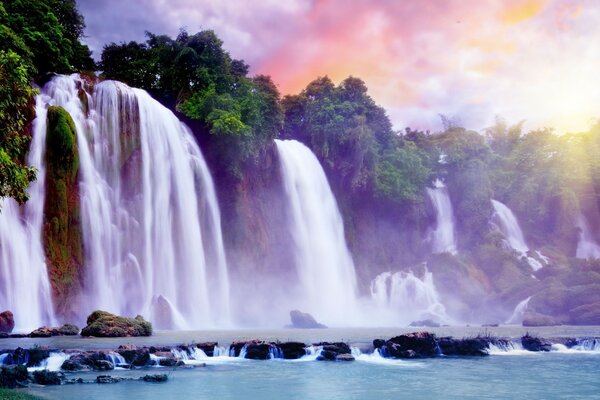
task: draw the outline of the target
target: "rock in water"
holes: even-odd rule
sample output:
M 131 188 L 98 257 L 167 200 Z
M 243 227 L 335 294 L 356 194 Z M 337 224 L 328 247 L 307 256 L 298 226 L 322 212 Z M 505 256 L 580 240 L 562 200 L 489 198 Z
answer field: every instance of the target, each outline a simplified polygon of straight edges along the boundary
M 130 318 L 122 317 L 103 311 L 94 311 L 87 319 L 87 326 L 82 329 L 81 336 L 110 337 L 141 336 L 152 336 L 152 325 L 141 316 Z
M 41 327 L 31 332 L 30 335 L 32 337 L 41 337 L 64 336 L 71 336 L 79 334 L 79 329 L 77 326 L 70 324 L 65 324 L 60 327 L 49 327 L 47 326 Z
M 536 352 L 549 352 L 553 344 L 545 339 L 531 336 L 527 334 L 521 338 L 521 343 L 524 349 L 529 351 Z
M 328 327 L 317 322 L 312 315 L 308 313 L 304 313 L 298 310 L 294 310 L 290 311 L 291 325 L 292 328 L 311 329 L 319 329 L 326 328 Z
M 0 332 L 7 333 L 11 333 L 15 326 L 14 319 L 12 312 L 7 310 L 1 313 L 0 314 Z
M 168 376 L 165 374 L 154 374 L 150 375 L 146 375 L 141 378 L 143 381 L 148 382 L 153 382 L 157 383 L 161 382 L 165 382 L 168 380 Z

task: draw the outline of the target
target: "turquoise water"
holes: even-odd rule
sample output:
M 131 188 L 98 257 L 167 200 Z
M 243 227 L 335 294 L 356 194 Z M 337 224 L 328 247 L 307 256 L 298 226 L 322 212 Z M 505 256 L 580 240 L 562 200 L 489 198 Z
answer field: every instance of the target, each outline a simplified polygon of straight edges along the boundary
M 258 361 L 224 357 L 209 360 L 206 367 L 153 368 L 108 371 L 109 375 L 138 378 L 149 373 L 168 373 L 169 382 L 156 384 L 136 381 L 126 381 L 114 384 L 83 384 L 30 388 L 28 392 L 47 399 L 125 400 L 140 399 L 161 400 L 180 399 L 374 399 L 600 399 L 600 351 L 578 352 L 558 349 L 549 353 L 531 353 L 520 350 L 483 357 L 459 358 L 444 357 L 421 360 L 390 360 L 371 355 L 362 354 L 353 362 L 329 362 L 305 360 L 276 360 Z M 182 332 L 162 332 L 151 338 L 104 339 L 56 338 L 35 342 L 55 348 L 113 348 L 122 343 L 133 342 L 140 344 L 170 344 L 218 340 L 223 347 L 233 340 L 256 337 L 268 340 L 301 340 L 307 343 L 322 340 L 343 340 L 362 348 L 376 337 L 386 338 L 412 329 L 340 329 L 335 330 L 301 330 Z M 489 328 L 490 335 L 518 337 L 528 331 L 547 337 L 570 336 L 600 336 L 599 327 L 561 327 L 533 330 L 520 327 Z M 439 329 L 438 334 L 451 334 L 456 337 L 471 336 L 481 332 L 481 328 L 454 328 Z M 67 378 L 83 378 L 91 381 L 102 372 L 68 373 Z M 0 346 L 7 348 L 8 342 L 0 342 Z M 28 347 L 29 343 L 19 342 L 21 346 Z
M 445 358 L 417 361 L 397 361 L 381 364 L 362 361 L 348 362 L 327 362 L 257 361 L 245 360 L 191 369 L 170 370 L 170 381 L 160 384 L 125 382 L 104 385 L 84 384 L 42 388 L 29 391 L 48 399 L 103 399 L 120 400 L 143 399 L 312 399 L 457 399 L 583 399 L 600 398 L 600 354 L 533 354 L 494 356 L 479 358 Z M 112 371 L 112 375 L 137 377 L 148 371 Z M 87 373 L 86 378 L 97 375 Z

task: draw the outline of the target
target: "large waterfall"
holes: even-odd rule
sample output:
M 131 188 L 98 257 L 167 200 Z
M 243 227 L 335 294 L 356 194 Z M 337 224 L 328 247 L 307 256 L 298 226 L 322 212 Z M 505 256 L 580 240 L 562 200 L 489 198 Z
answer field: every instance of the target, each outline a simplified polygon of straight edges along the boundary
M 229 283 L 221 231 L 219 209 L 212 181 L 203 157 L 190 132 L 172 113 L 143 91 L 112 81 L 98 83 L 86 93 L 81 89 L 89 86 L 77 75 L 55 77 L 43 91 L 49 95 L 48 102 L 64 107 L 72 117 L 76 125 L 79 160 L 81 219 L 83 238 L 85 279 L 77 308 L 82 318 L 95 308 L 124 315 L 142 314 L 153 321 L 157 329 L 175 328 L 179 329 L 221 326 L 229 325 Z M 35 262 L 28 261 L 29 269 L 35 269 L 36 290 L 32 283 L 27 283 L 27 293 L 43 296 L 48 290 L 47 281 L 37 276 L 45 273 L 42 249 L 36 247 L 31 253 Z M 38 237 L 43 194 L 34 193 L 25 215 L 22 230 L 34 228 Z M 36 157 L 36 145 L 42 146 L 46 127 L 43 107 L 39 107 L 32 157 Z M 13 212 L 10 204 L 5 215 L 18 222 L 18 211 Z M 37 309 L 37 318 L 28 325 L 40 325 L 43 313 Z M 51 304 L 46 296 L 39 304 Z M 34 246 L 28 240 L 22 239 L 23 245 Z M 35 165 L 44 167 L 40 161 L 32 160 Z M 41 175 L 36 185 L 44 185 Z M 19 312 L 17 321 L 26 314 Z
M 296 265 L 299 290 L 296 298 L 294 298 L 296 308 L 309 312 L 322 322 L 330 324 L 350 324 L 356 317 L 354 305 L 356 304 L 356 279 L 353 261 L 346 245 L 342 218 L 324 172 L 316 157 L 305 145 L 293 140 L 276 140 L 276 144 L 281 161 L 281 168 L 285 190 L 287 195 L 290 209 L 290 225 L 295 245 Z
M 585 218 L 582 214 L 579 214 L 577 218 L 576 225 L 579 230 L 579 239 L 578 244 L 576 250 L 576 257 L 585 259 L 594 258 L 600 258 L 600 246 L 595 240 L 587 222 Z
M 447 188 L 443 182 L 439 179 L 434 182 L 434 188 L 427 188 L 427 193 L 436 211 L 436 228 L 431 232 L 432 250 L 435 253 L 439 253 L 448 252 L 454 254 L 458 251 L 455 240 L 454 225 L 454 220 L 452 206 Z
M 530 250 L 525 241 L 523 233 L 514 214 L 507 206 L 500 202 L 492 199 L 491 201 L 494 209 L 499 228 L 512 248 L 520 253 L 525 253 Z
M 1 202 L 0 219 L 0 308 L 11 310 L 15 318 L 15 332 L 28 332 L 40 326 L 54 323 L 52 299 L 41 236 L 45 195 L 44 189 L 45 181 L 45 166 L 43 161 L 46 137 L 46 110 L 53 97 L 60 97 L 63 89 L 58 85 L 50 83 L 44 93 L 36 97 L 36 118 L 33 125 L 33 138 L 28 159 L 29 164 L 37 169 L 37 180 L 33 182 L 29 189 L 30 199 L 24 207 L 19 207 L 13 199 L 6 199 Z

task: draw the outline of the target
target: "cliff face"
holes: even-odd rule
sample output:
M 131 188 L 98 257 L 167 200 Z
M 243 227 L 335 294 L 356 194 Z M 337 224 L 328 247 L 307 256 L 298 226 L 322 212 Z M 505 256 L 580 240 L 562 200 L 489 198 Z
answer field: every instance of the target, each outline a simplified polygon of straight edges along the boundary
M 79 291 L 83 260 L 83 253 L 78 176 L 79 166 L 79 160 L 76 141 L 76 131 L 72 118 L 63 108 L 53 106 L 48 109 L 48 120 L 46 142 L 46 195 L 44 207 L 43 239 L 56 307 L 59 315 L 69 314 L 70 310 L 69 300 Z

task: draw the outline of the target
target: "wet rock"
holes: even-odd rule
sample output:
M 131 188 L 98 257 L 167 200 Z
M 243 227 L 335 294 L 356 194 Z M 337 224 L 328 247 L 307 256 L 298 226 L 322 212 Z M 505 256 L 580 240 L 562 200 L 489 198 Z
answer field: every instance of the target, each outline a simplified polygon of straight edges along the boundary
M 536 352 L 547 352 L 551 350 L 552 344 L 545 339 L 531 336 L 528 334 L 521 338 L 521 343 L 524 349 L 529 351 Z
M 165 382 L 168 380 L 168 376 L 165 374 L 154 374 L 150 375 L 145 375 L 140 379 L 146 382 L 152 382 L 156 383 Z
M 335 361 L 338 356 L 344 354 L 351 354 L 351 350 L 349 346 L 345 343 L 341 342 L 322 342 L 314 344 L 316 346 L 321 346 L 322 350 L 320 354 L 317 358 L 317 360 L 322 361 Z
M 490 339 L 482 337 L 458 339 L 456 339 L 449 337 L 443 337 L 438 339 L 438 345 L 443 355 L 450 356 L 487 356 Z
M 123 345 L 118 347 L 117 353 L 121 354 L 124 357 L 128 364 L 135 366 L 141 366 L 150 365 L 150 354 L 148 348 L 138 348 L 133 345 Z
M 353 361 L 356 359 L 350 354 L 340 354 L 335 357 L 335 361 Z
M 26 354 L 27 364 L 28 367 L 32 367 L 40 364 L 41 362 L 49 357 L 50 353 L 47 347 L 33 347 L 33 348 L 26 350 Z
M 37 329 L 30 333 L 30 337 L 42 337 L 65 336 L 71 336 L 79 334 L 79 329 L 77 326 L 70 324 L 66 324 L 60 327 L 51 327 L 45 326 Z
M 104 311 L 94 311 L 87 319 L 87 326 L 82 329 L 81 336 L 110 337 L 143 336 L 151 336 L 152 332 L 152 325 L 141 316 L 137 316 L 134 318 L 121 317 Z
M 214 349 L 217 345 L 218 347 L 218 342 L 203 342 L 205 343 L 200 343 L 196 344 L 196 347 L 202 350 L 207 356 L 212 357 L 214 356 Z
M 184 366 L 185 364 L 182 360 L 178 360 L 174 358 L 163 358 L 159 359 L 159 365 L 165 367 L 175 367 Z
M 373 342 L 373 347 L 376 349 L 380 348 L 384 346 L 386 342 L 384 339 L 374 339 Z
M 113 370 L 114 366 L 112 362 L 106 359 L 106 354 L 103 352 L 88 351 L 90 352 L 84 352 L 73 354 L 69 359 L 64 361 L 61 367 L 62 370 L 69 371 L 86 371 L 90 370 L 99 371 L 104 371 Z
M 239 356 L 244 348 L 246 353 L 244 357 L 247 359 L 262 360 L 270 359 L 271 350 L 277 346 L 275 344 L 262 341 L 258 340 L 250 340 L 252 341 L 240 342 L 233 342 L 230 348 L 233 349 L 235 357 Z
M 412 358 L 433 357 L 440 354 L 440 352 L 435 335 L 428 332 L 415 332 L 394 337 L 385 342 L 385 344 L 381 346 L 381 352 L 384 357 L 401 358 Z M 415 354 L 406 351 L 413 350 Z
M 15 326 L 14 317 L 12 312 L 8 310 L 7 310 L 0 313 L 0 332 L 7 333 L 7 334 L 11 333 Z
M 64 374 L 59 372 L 44 370 L 34 371 L 32 377 L 33 375 L 33 380 L 36 384 L 45 385 L 60 385 L 64 379 Z
M 412 327 L 440 327 L 440 324 L 430 319 L 424 319 L 426 320 L 415 321 L 411 322 L 409 326 Z
M 283 359 L 296 359 L 300 358 L 305 355 L 306 355 L 305 344 L 300 342 L 285 342 L 281 343 L 278 343 L 278 345 L 281 350 L 283 354 Z
M 298 310 L 291 310 L 290 313 L 291 323 L 290 328 L 311 329 L 321 329 L 328 327 L 317 322 L 312 315 L 308 313 L 304 313 Z
M 29 380 L 29 375 L 27 369 L 24 365 L 18 364 L 20 365 L 8 366 L 4 366 L 0 367 L 0 388 L 14 388 L 18 386 L 23 386 L 27 384 Z
M 100 375 L 96 377 L 96 383 L 101 384 L 108 384 L 117 383 L 122 381 L 125 379 L 118 377 L 113 377 L 109 375 Z

